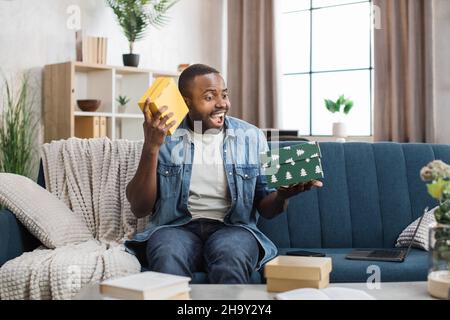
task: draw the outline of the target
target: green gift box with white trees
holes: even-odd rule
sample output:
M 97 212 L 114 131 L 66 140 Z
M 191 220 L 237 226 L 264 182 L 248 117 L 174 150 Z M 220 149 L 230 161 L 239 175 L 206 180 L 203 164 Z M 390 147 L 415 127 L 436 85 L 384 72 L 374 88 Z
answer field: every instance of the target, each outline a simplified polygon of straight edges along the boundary
M 266 177 L 269 188 L 277 188 L 283 186 L 289 186 L 310 181 L 323 179 L 324 176 L 321 161 L 321 153 L 319 144 L 316 142 L 309 142 L 273 150 L 261 155 L 261 161 L 264 174 Z

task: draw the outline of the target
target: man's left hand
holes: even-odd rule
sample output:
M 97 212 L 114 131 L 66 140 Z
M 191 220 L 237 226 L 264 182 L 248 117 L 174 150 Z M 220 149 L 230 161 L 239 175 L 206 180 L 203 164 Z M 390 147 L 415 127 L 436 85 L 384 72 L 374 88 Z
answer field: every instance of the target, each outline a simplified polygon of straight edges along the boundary
M 285 200 L 298 194 L 303 192 L 308 191 L 313 187 L 315 187 L 319 188 L 323 187 L 323 183 L 320 181 L 316 180 L 312 180 L 310 181 L 305 183 L 301 183 L 287 187 L 280 187 L 277 189 L 278 195 L 281 199 Z

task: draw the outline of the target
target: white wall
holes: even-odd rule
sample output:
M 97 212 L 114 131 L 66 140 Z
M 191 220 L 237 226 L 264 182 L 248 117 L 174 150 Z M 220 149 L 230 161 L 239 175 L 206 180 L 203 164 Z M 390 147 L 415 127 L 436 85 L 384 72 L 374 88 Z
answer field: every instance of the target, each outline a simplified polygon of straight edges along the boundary
M 450 43 L 449 39 L 450 29 L 450 0 L 434 0 L 434 28 L 435 32 L 434 36 L 435 44 L 434 50 L 435 58 L 435 102 L 436 134 L 437 142 L 440 143 L 450 144 L 450 58 Z
M 66 12 L 71 5 L 79 6 L 81 14 L 81 27 L 87 34 L 109 37 L 108 57 L 107 64 L 122 65 L 122 53 L 128 53 L 128 44 L 117 23 L 111 9 L 107 8 L 104 0 L 0 0 L 0 69 L 4 74 L 13 76 L 18 71 L 31 71 L 36 94 L 35 110 L 41 114 L 41 95 L 42 69 L 44 65 L 75 60 L 75 32 L 66 26 L 71 14 Z M 181 0 L 169 11 L 170 23 L 159 30 L 151 28 L 143 41 L 136 43 L 134 51 L 141 55 L 140 67 L 168 71 L 176 71 L 178 64 L 202 62 L 222 70 L 222 0 Z

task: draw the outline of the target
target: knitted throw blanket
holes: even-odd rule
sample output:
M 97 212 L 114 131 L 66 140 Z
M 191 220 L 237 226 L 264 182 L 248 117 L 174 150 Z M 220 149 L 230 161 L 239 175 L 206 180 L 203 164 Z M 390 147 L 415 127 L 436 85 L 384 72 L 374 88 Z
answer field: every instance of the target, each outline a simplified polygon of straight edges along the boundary
M 125 252 L 123 242 L 144 229 L 148 219 L 136 219 L 130 209 L 130 205 L 125 196 L 126 185 L 133 177 L 138 165 L 142 148 L 142 141 L 135 142 L 124 140 L 112 141 L 106 138 L 85 140 L 73 138 L 45 144 L 42 149 L 42 158 L 47 189 L 59 198 L 74 212 L 82 216 L 95 239 L 82 243 L 69 245 L 54 249 L 49 249 L 42 246 L 32 252 L 26 253 L 6 263 L 0 270 L 1 287 L 0 285 L 0 299 L 71 299 L 85 286 L 110 278 L 140 272 L 140 264 L 134 256 Z

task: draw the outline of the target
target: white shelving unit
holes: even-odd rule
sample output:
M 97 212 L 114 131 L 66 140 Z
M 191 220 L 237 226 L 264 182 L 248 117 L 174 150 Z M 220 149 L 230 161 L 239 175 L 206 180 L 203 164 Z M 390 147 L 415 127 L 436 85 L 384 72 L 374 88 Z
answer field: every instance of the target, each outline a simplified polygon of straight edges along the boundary
M 45 130 L 45 141 L 64 139 L 75 136 L 75 122 L 81 117 L 105 117 L 107 121 L 107 136 L 112 139 L 119 139 L 138 140 L 143 139 L 142 123 L 144 118 L 137 102 L 158 76 L 173 77 L 177 82 L 179 73 L 155 70 L 93 64 L 72 61 L 67 63 L 49 65 L 44 68 L 44 108 Z M 86 112 L 79 109 L 76 101 L 80 99 L 98 99 L 102 101 L 100 108 L 94 112 Z M 116 99 L 119 95 L 125 95 L 130 98 L 126 112 L 122 113 L 118 112 L 118 107 Z

